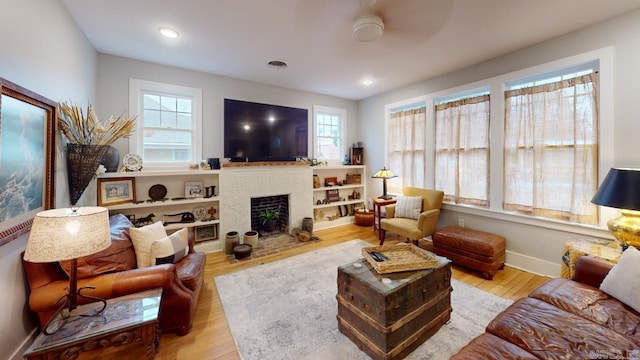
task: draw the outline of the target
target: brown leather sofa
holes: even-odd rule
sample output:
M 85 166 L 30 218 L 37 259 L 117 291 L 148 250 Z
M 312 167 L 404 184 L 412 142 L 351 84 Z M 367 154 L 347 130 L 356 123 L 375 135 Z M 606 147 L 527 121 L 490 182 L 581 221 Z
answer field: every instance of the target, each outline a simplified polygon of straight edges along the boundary
M 486 328 L 486 332 L 474 339 L 450 359 L 468 359 L 626 359 L 637 358 L 640 354 L 640 314 L 616 299 L 597 289 L 611 267 L 610 263 L 590 257 L 584 256 L 577 261 L 575 276 L 571 279 L 553 279 L 537 288 L 526 298 L 518 300 L 494 318 Z
M 83 294 L 108 299 L 160 287 L 162 291 L 159 315 L 159 324 L 162 332 L 175 332 L 179 335 L 185 335 L 190 331 L 196 308 L 199 295 L 204 282 L 205 254 L 194 251 L 194 236 L 189 236 L 189 253 L 176 264 L 165 264 L 137 269 L 135 252 L 128 231 L 132 224 L 124 215 L 115 215 L 110 217 L 110 225 L 112 245 L 104 251 L 78 260 L 78 288 L 85 286 L 94 286 L 95 290 L 83 291 Z M 66 264 L 54 263 L 33 263 L 22 260 L 30 288 L 29 306 L 38 316 L 42 328 L 57 310 L 56 301 L 65 294 L 69 279 L 63 268 Z M 92 301 L 79 296 L 78 305 Z

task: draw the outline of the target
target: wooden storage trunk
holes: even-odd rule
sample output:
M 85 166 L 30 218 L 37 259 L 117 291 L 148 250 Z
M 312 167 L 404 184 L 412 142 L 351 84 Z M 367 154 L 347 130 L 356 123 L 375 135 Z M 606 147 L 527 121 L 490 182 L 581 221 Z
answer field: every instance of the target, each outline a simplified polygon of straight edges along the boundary
M 448 259 L 438 256 L 439 266 L 433 269 L 385 274 L 379 275 L 364 259 L 338 267 L 338 313 L 337 317 L 339 330 L 353 341 L 362 350 L 374 359 L 401 359 L 414 350 L 436 332 L 450 317 L 451 268 Z M 360 263 L 362 267 L 353 267 L 354 263 Z M 383 282 L 383 277 L 391 280 Z

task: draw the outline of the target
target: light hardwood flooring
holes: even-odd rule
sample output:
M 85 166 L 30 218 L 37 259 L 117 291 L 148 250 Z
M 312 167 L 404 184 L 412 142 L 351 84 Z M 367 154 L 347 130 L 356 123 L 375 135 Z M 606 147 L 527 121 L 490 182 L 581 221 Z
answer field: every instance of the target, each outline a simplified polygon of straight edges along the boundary
M 313 232 L 323 240 L 285 252 L 251 260 L 230 264 L 224 253 L 208 253 L 205 271 L 205 283 L 200 297 L 192 330 L 189 334 L 182 336 L 167 333 L 161 336 L 159 351 L 155 358 L 159 360 L 184 360 L 217 359 L 234 360 L 239 358 L 218 294 L 213 277 L 248 268 L 354 239 L 361 239 L 378 246 L 377 236 L 370 227 L 362 227 L 354 225 L 346 225 L 330 229 Z M 492 281 L 485 280 L 478 274 L 453 265 L 453 278 L 504 298 L 515 300 L 526 296 L 536 287 L 549 279 L 506 266 L 495 275 Z M 122 347 L 89 352 L 82 355 L 80 359 L 143 359 L 143 346 L 130 345 Z M 384 244 L 393 244 L 403 240 L 390 234 Z

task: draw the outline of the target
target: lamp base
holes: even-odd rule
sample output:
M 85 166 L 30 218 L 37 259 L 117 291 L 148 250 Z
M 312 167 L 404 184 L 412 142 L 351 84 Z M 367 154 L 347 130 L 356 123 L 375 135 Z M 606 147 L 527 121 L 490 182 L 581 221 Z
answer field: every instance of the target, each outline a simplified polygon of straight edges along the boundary
M 392 199 L 394 196 L 387 194 L 383 195 L 378 197 L 379 199 L 388 200 Z
M 624 250 L 629 246 L 633 246 L 640 249 L 640 211 L 620 210 L 621 216 L 617 218 L 607 221 L 608 228 L 618 242 L 620 242 Z
M 94 289 L 96 288 L 88 285 L 77 290 L 76 294 L 67 293 L 59 299 L 56 303 L 61 303 L 61 305 L 58 309 L 45 325 L 42 330 L 44 334 L 48 336 L 54 334 L 63 327 L 72 312 L 75 308 L 76 301 L 71 300 L 75 295 L 97 301 L 102 302 L 102 307 L 93 313 L 81 314 L 80 316 L 90 317 L 93 316 L 97 316 L 103 312 L 107 305 L 106 300 L 98 297 L 82 294 L 82 290 L 89 289 Z

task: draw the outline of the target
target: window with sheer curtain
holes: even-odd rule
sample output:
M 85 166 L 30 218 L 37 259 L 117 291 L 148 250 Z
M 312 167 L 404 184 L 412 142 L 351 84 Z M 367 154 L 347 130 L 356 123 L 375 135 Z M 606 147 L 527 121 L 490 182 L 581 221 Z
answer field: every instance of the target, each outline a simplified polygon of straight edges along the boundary
M 444 200 L 455 203 L 488 207 L 489 148 L 490 98 L 488 94 L 442 103 L 435 106 L 435 188 L 444 191 L 445 195 Z
M 505 91 L 504 178 L 504 209 L 535 216 L 586 224 L 596 224 L 598 220 L 597 207 L 589 201 L 597 189 L 598 173 L 598 75 L 596 71 L 591 73 L 540 85 L 529 86 Z
M 426 109 L 423 105 L 422 107 L 397 111 L 390 114 L 388 125 L 388 167 L 399 177 L 390 179 L 387 181 L 388 191 L 394 193 L 401 193 L 403 187 L 407 186 L 420 187 L 426 187 L 425 180 L 426 144 L 425 135 Z

